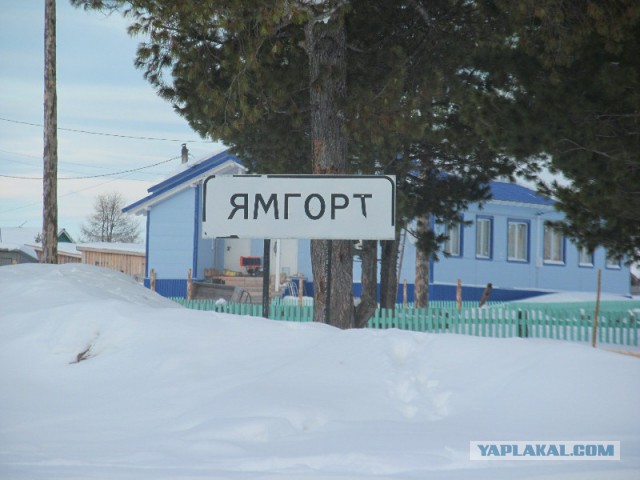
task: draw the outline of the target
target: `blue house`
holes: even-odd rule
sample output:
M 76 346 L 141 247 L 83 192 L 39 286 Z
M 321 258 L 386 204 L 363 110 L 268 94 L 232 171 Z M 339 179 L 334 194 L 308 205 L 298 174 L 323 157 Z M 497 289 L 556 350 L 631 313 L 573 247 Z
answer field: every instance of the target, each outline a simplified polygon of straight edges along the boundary
M 555 209 L 552 201 L 521 185 L 496 181 L 491 183 L 492 199 L 481 207 L 476 203 L 460 214 L 461 223 L 449 231 L 442 225 L 431 225 L 439 233 L 447 233 L 449 237 L 442 250 L 448 255 L 440 254 L 440 260 L 430 263 L 430 299 L 454 299 L 457 282 L 461 279 L 464 300 L 479 300 L 487 283 L 493 284 L 491 300 L 508 300 L 524 298 L 544 293 L 562 291 L 595 291 L 597 284 L 597 270 L 602 269 L 602 289 L 607 292 L 628 295 L 630 291 L 630 270 L 619 261 L 609 257 L 602 247 L 590 253 L 567 239 L 549 223 L 563 218 L 563 214 Z M 407 279 L 411 289 L 415 275 L 415 242 L 409 234 L 405 247 L 399 281 Z
M 449 232 L 449 239 L 443 247 L 447 254 L 430 265 L 430 299 L 454 299 L 457 280 L 463 283 L 463 299 L 478 300 L 487 283 L 493 284 L 492 300 L 517 299 L 553 291 L 595 291 L 597 270 L 602 269 L 603 291 L 621 294 L 630 294 L 630 273 L 628 268 L 607 256 L 603 248 L 590 252 L 579 249 L 550 226 L 548 222 L 561 219 L 563 214 L 554 209 L 553 202 L 520 185 L 493 181 L 491 187 L 493 198 L 481 208 L 476 203 L 461 215 L 461 223 Z M 156 276 L 156 290 L 164 296 L 185 296 L 188 270 L 195 280 L 203 280 L 215 273 L 243 272 L 242 256 L 263 256 L 263 242 L 259 240 L 222 238 L 203 239 L 201 233 L 201 216 L 204 180 L 211 175 L 230 175 L 247 173 L 241 160 L 225 151 L 191 164 L 183 164 L 179 172 L 150 188 L 146 197 L 126 207 L 123 211 L 146 216 L 146 284 L 153 268 Z M 273 242 L 270 254 L 271 274 L 282 279 L 291 276 L 302 276 L 308 281 L 312 280 L 309 240 L 282 240 Z M 416 247 L 411 235 L 403 235 L 403 253 L 399 281 L 408 280 L 409 300 L 413 297 Z M 359 290 L 360 264 L 354 263 L 355 292 Z M 444 232 L 442 225 L 432 224 L 436 232 Z
M 211 175 L 227 175 L 246 174 L 246 169 L 237 157 L 225 151 L 220 153 L 193 163 L 183 163 L 179 172 L 149 188 L 147 196 L 124 208 L 124 212 L 146 216 L 146 261 L 145 284 L 149 287 L 151 271 L 156 275 L 156 291 L 165 296 L 185 296 L 189 269 L 194 280 L 204 280 L 215 273 L 246 273 L 241 261 L 242 256 L 263 256 L 263 240 L 221 238 L 213 239 L 202 239 L 201 216 L 203 200 L 203 181 Z M 272 270 L 278 265 L 283 277 L 311 271 L 309 250 L 300 249 L 297 240 L 283 240 L 273 243 L 271 258 Z

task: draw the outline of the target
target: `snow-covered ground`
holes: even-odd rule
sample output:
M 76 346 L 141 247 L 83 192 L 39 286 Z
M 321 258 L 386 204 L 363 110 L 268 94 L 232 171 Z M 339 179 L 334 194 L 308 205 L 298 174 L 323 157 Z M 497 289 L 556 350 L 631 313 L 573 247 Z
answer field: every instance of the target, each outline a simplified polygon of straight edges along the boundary
M 518 339 L 494 339 L 441 334 L 364 330 L 341 331 L 324 325 L 280 322 L 184 309 L 140 286 L 121 274 L 80 264 L 56 266 L 28 265 L 0 267 L 0 478 L 9 480 L 308 479 L 640 479 L 640 359 L 574 343 Z M 621 461 L 469 461 L 469 442 L 481 440 L 523 441 L 584 440 L 621 441 Z

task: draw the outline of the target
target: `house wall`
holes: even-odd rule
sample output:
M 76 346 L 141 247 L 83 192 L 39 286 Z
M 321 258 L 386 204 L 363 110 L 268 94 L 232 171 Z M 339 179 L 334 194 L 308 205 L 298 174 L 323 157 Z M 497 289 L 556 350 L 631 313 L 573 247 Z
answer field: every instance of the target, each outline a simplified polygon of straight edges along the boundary
M 27 263 L 37 263 L 37 260 L 21 251 L 11 250 L 0 250 L 0 266 L 4 266 L 9 265 Z
M 464 214 L 463 219 L 474 223 L 462 229 L 461 256 L 444 257 L 441 253 L 439 261 L 433 262 L 431 270 L 431 282 L 436 284 L 455 285 L 459 279 L 467 286 L 483 287 L 488 283 L 492 283 L 494 288 L 509 290 L 514 289 L 541 290 L 595 291 L 597 281 L 597 270 L 602 269 L 602 291 L 623 294 L 629 294 L 629 268 L 610 269 L 605 266 L 606 252 L 601 247 L 595 251 L 593 267 L 579 266 L 577 246 L 568 240 L 564 239 L 564 262 L 560 265 L 543 262 L 543 230 L 545 221 L 560 220 L 563 214 L 554 210 L 533 206 L 521 206 L 498 204 L 490 201 L 481 211 L 474 205 Z M 507 233 L 509 220 L 523 220 L 529 225 L 527 262 L 511 261 L 507 259 Z M 492 220 L 492 247 L 490 259 L 476 259 L 476 220 L 478 216 Z M 400 283 L 406 278 L 410 284 L 415 282 L 415 242 L 407 240 L 400 278 Z M 435 226 L 437 232 L 444 232 L 443 226 Z
M 147 237 L 148 246 L 147 248 L 149 273 L 153 268 L 158 279 L 186 279 L 188 269 L 194 269 L 194 232 L 196 213 L 194 211 L 197 189 L 190 187 L 152 206 L 147 214 L 149 218 Z
M 144 255 L 87 250 L 82 250 L 82 263 L 98 266 L 125 273 L 133 276 L 138 279 L 144 278 L 145 270 L 145 259 Z
M 215 257 L 217 252 L 216 247 L 216 239 L 202 238 L 202 225 L 201 220 L 202 218 L 203 192 L 202 184 L 199 184 L 192 189 L 195 191 L 193 199 L 195 203 L 192 207 L 194 211 L 193 223 L 194 235 L 193 242 L 196 260 L 192 273 L 192 278 L 201 280 L 205 278 L 205 269 L 217 268 Z

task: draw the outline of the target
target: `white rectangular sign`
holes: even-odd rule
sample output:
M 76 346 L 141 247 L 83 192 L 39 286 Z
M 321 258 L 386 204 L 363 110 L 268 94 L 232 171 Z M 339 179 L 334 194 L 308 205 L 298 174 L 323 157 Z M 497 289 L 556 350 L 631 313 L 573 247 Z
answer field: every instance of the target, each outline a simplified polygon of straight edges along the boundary
M 204 181 L 202 233 L 204 238 L 227 237 L 266 239 L 272 238 L 311 239 L 395 239 L 395 176 L 329 175 L 235 175 L 230 176 L 211 176 Z

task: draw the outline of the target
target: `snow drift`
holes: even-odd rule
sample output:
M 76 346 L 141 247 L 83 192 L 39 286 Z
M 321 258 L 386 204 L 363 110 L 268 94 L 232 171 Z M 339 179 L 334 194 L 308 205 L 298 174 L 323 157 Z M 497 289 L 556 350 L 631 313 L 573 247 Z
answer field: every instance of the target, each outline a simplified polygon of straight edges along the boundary
M 363 330 L 342 331 L 321 324 L 298 324 L 188 310 L 143 288 L 122 274 L 78 264 L 57 266 L 23 265 L 0 268 L 0 471 L 0 479 L 55 479 L 370 478 L 510 479 L 515 478 L 637 478 L 640 471 L 640 359 L 566 342 L 517 339 L 491 339 L 442 334 Z M 621 462 L 481 462 L 468 460 L 470 440 L 604 440 L 621 442 Z

